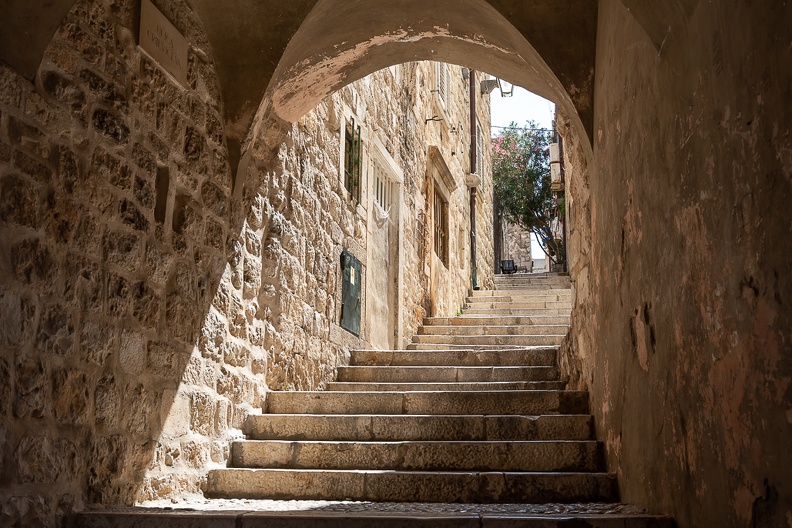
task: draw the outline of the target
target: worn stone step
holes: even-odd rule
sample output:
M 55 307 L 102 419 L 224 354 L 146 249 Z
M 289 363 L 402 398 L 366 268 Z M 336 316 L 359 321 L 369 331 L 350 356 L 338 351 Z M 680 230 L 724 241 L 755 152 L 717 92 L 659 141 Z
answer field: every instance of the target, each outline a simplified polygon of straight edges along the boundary
M 562 333 L 542 335 L 439 335 L 414 335 L 412 342 L 414 344 L 443 344 L 469 346 L 487 345 L 508 346 L 539 346 L 560 345 L 565 336 L 566 330 Z
M 537 276 L 522 274 L 512 274 L 508 275 L 495 275 L 495 284 L 508 283 L 518 283 L 531 282 L 540 283 L 569 282 L 570 278 L 568 275 L 564 276 L 556 275 L 558 276 Z
M 423 351 L 401 350 L 382 351 L 374 350 L 356 350 L 351 352 L 350 363 L 354 366 L 533 366 L 556 365 L 557 347 L 537 346 L 539 347 L 513 349 L 505 348 L 489 351 L 466 349 Z
M 502 287 L 495 290 L 492 296 L 497 297 L 514 297 L 523 296 L 529 297 L 531 296 L 538 297 L 549 295 L 559 295 L 571 298 L 571 289 L 568 287 L 560 287 L 562 286 L 548 288 L 542 287 Z M 476 296 L 475 299 L 485 299 L 486 295 L 481 297 Z
M 508 302 L 520 300 L 530 301 L 531 300 L 542 300 L 547 301 L 551 300 L 564 301 L 571 299 L 571 290 L 561 290 L 555 289 L 546 291 L 538 290 L 534 290 L 505 292 L 500 290 L 474 291 L 473 294 L 466 297 L 467 302 L 491 301 Z
M 347 470 L 356 469 L 414 471 L 560 471 L 593 472 L 602 470 L 602 445 L 595 441 L 377 441 L 372 442 L 325 440 L 316 441 L 240 440 L 231 444 L 230 466 L 240 468 L 319 469 Z
M 424 326 L 419 329 L 418 335 L 557 335 L 566 333 L 569 325 L 549 325 L 533 324 L 531 325 L 469 325 L 465 326 L 459 325 L 438 326 L 440 325 Z
M 520 381 L 518 382 L 453 382 L 437 383 L 403 382 L 380 383 L 376 382 L 331 382 L 327 384 L 326 390 L 331 391 L 442 391 L 450 390 L 461 391 L 522 390 L 561 390 L 565 387 L 562 381 Z
M 465 297 L 465 306 L 473 306 L 482 303 L 486 304 L 491 303 L 520 303 L 551 302 L 566 302 L 571 303 L 572 296 L 568 294 L 552 294 L 530 295 L 521 294 L 515 295 L 502 295 Z
M 279 439 L 294 440 L 311 439 L 362 440 L 366 441 L 385 440 L 535 440 L 588 440 L 592 438 L 592 419 L 590 415 L 580 414 L 550 415 L 314 415 L 263 414 L 250 416 L 245 425 L 247 435 L 253 439 Z
M 614 475 L 601 473 L 501 472 L 438 472 L 351 470 L 308 470 L 228 468 L 209 471 L 206 496 L 245 499 L 296 499 L 374 501 L 454 502 L 475 503 L 526 502 L 538 503 L 565 502 L 616 501 L 618 494 Z
M 354 415 L 276 414 L 255 414 L 248 417 L 244 425 L 244 431 L 248 438 L 259 440 L 324 440 L 367 441 L 422 440 L 429 441 L 462 440 L 477 441 L 530 440 L 592 440 L 592 416 L 585 414 L 548 415 L 381 415 L 359 414 Z
M 546 391 L 487 391 L 469 392 L 459 391 L 415 392 L 362 392 L 296 391 L 284 392 L 274 391 L 267 394 L 265 412 L 284 414 L 451 414 L 519 414 L 527 415 L 544 414 L 588 414 L 588 394 L 583 391 Z
M 572 527 L 599 528 L 675 528 L 672 518 L 642 514 L 599 513 L 604 505 L 592 504 L 588 509 L 585 504 L 575 505 L 574 512 L 557 513 L 557 505 L 550 505 L 550 513 L 524 513 L 525 510 L 543 511 L 536 505 L 530 508 L 518 507 L 513 511 L 475 511 L 483 508 L 467 507 L 461 512 L 457 506 L 434 510 L 405 503 L 406 510 L 394 511 L 394 503 L 368 503 L 369 509 L 359 510 L 357 503 L 344 512 L 317 507 L 314 501 L 289 501 L 294 511 L 261 511 L 250 505 L 235 505 L 234 509 L 203 510 L 164 508 L 125 508 L 114 511 L 105 507 L 100 510 L 75 513 L 65 519 L 64 528 L 372 528 L 567 528 Z M 594 513 L 582 513 L 590 509 Z M 607 505 L 614 508 L 620 505 Z
M 524 279 L 514 279 L 506 281 L 502 280 L 496 280 L 494 283 L 496 290 L 506 288 L 553 288 L 558 287 L 567 288 L 571 288 L 571 281 L 567 278 L 565 279 L 550 279 L 546 280 Z
M 505 308 L 513 308 L 534 309 L 549 308 L 562 309 L 567 311 L 571 310 L 572 306 L 570 301 L 541 301 L 497 302 L 482 301 L 471 303 L 464 303 L 463 311 L 467 312 L 466 308 L 473 308 L 477 309 L 486 308 L 496 309 Z
M 572 291 L 571 287 L 565 288 L 548 287 L 548 288 L 526 288 L 522 292 L 518 287 L 507 291 L 501 289 L 477 290 L 471 291 L 469 297 L 483 297 L 519 295 L 571 295 Z
M 485 351 L 489 350 L 496 351 L 504 349 L 504 345 L 494 344 L 478 344 L 474 345 L 468 344 L 438 343 L 411 343 L 406 348 L 411 351 L 433 351 L 457 348 L 464 349 L 468 349 L 472 348 Z M 526 348 L 533 348 L 530 346 L 526 346 Z
M 569 325 L 570 321 L 570 315 L 544 315 L 522 316 L 478 316 L 465 314 L 455 317 L 428 317 L 423 319 L 423 326 L 452 326 L 487 325 L 502 326 L 507 325 L 558 324 Z
M 558 379 L 559 374 L 554 360 L 552 364 L 541 366 L 405 366 L 398 367 L 382 366 L 360 366 L 338 367 L 337 381 L 348 382 L 479 382 L 536 381 L 553 381 Z
M 520 316 L 527 317 L 539 315 L 562 315 L 569 316 L 571 309 L 565 308 L 520 308 L 516 307 L 496 308 L 474 307 L 465 307 L 462 317 L 469 316 Z

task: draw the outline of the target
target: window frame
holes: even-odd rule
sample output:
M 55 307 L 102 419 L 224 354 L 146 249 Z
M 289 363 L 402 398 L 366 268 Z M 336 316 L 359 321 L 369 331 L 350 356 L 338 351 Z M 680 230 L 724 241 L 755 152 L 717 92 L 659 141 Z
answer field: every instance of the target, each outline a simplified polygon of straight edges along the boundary
M 450 65 L 443 62 L 436 62 L 436 89 L 442 108 L 445 109 L 449 108 L 451 94 L 450 71 Z
M 361 125 L 356 125 L 355 118 L 349 117 L 346 120 L 343 130 L 343 150 L 344 158 L 343 162 L 344 184 L 345 189 L 349 192 L 351 198 L 359 204 L 361 200 L 362 178 L 362 168 L 363 164 L 362 155 L 362 132 Z
M 433 245 L 434 253 L 447 269 L 449 265 L 449 206 L 448 201 L 440 190 L 440 186 L 435 182 L 434 186 L 433 203 Z

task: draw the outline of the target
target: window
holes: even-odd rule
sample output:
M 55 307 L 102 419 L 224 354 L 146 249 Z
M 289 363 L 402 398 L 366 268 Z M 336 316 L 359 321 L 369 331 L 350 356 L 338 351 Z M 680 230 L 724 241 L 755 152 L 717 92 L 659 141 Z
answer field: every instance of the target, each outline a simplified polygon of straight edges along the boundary
M 434 197 L 434 206 L 433 210 L 434 222 L 434 250 L 436 254 L 446 267 L 448 266 L 448 204 L 439 191 L 435 186 Z
M 344 162 L 345 186 L 352 198 L 359 202 L 361 194 L 361 169 L 362 165 L 361 158 L 361 127 L 355 124 L 354 118 L 349 120 L 345 129 L 344 140 Z
M 373 165 L 373 201 L 381 208 L 383 212 L 387 213 L 390 207 L 391 199 L 391 183 L 380 163 L 375 161 Z
M 437 67 L 437 93 L 444 108 L 448 106 L 450 94 L 450 84 L 449 65 L 445 63 L 436 63 Z

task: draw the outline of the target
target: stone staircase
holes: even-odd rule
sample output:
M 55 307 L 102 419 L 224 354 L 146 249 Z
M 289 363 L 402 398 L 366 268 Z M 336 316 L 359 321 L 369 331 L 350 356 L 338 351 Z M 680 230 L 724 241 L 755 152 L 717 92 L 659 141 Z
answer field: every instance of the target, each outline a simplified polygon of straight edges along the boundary
M 317 511 L 301 516 L 293 512 L 239 515 L 236 526 L 243 518 L 252 522 L 244 526 L 462 526 L 545 527 L 568 526 L 613 527 L 672 527 L 672 519 L 651 516 L 618 504 L 616 477 L 605 472 L 602 445 L 594 440 L 587 392 L 565 390 L 557 365 L 557 348 L 569 326 L 570 285 L 568 276 L 551 274 L 498 277 L 496 290 L 473 292 L 459 318 L 428 318 L 406 351 L 353 351 L 350 366 L 338 368 L 338 379 L 321 392 L 269 392 L 264 414 L 249 416 L 245 439 L 232 444 L 229 467 L 210 471 L 205 496 L 220 499 L 311 501 L 366 501 L 362 507 L 343 506 L 339 511 Z M 450 503 L 465 503 L 462 509 L 452 510 Z
M 588 393 L 564 389 L 557 366 L 557 348 L 567 331 L 571 306 L 569 276 L 532 274 L 498 277 L 496 290 L 475 292 L 467 300 L 462 316 L 450 318 L 428 318 L 406 351 L 353 351 L 350 366 L 338 368 L 338 379 L 321 392 L 275 392 L 268 394 L 266 414 L 250 416 L 246 439 L 232 444 L 230 467 L 209 473 L 207 496 L 227 498 L 467 503 L 533 503 L 618 502 L 616 478 L 604 471 L 603 447 L 592 438 L 592 419 L 588 411 Z
M 591 418 L 588 414 L 588 396 L 585 392 L 562 390 L 555 353 L 569 326 L 570 288 L 568 276 L 515 276 L 499 280 L 497 290 L 475 292 L 467 300 L 463 316 L 452 318 L 429 318 L 405 351 L 353 351 L 350 366 L 338 368 L 338 379 L 321 392 L 269 392 L 265 414 L 250 417 L 246 439 L 232 444 L 230 467 L 209 473 L 208 495 L 229 498 L 492 503 L 497 502 L 549 502 L 616 501 L 617 491 L 614 477 L 603 472 L 602 447 L 591 439 Z

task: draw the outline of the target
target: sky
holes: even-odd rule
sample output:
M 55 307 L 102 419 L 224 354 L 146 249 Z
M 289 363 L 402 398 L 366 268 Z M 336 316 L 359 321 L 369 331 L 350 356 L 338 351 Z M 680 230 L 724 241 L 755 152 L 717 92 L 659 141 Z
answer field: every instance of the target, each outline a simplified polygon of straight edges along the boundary
M 498 126 L 503 127 L 508 126 L 512 120 L 523 126 L 528 119 L 537 123 L 541 128 L 552 128 L 555 104 L 522 88 L 515 86 L 512 97 L 501 97 L 500 92 L 497 88 L 491 93 L 491 113 L 492 135 L 496 135 L 499 130 Z M 540 259 L 545 258 L 541 248 L 532 234 L 531 254 L 533 259 Z
M 497 88 L 491 93 L 492 125 L 505 127 L 509 125 L 511 121 L 515 121 L 522 126 L 528 120 L 532 120 L 538 123 L 542 128 L 551 128 L 555 106 L 552 102 L 538 96 L 522 88 L 514 86 L 514 93 L 512 97 L 501 97 Z M 497 132 L 498 128 L 492 128 L 493 135 Z

